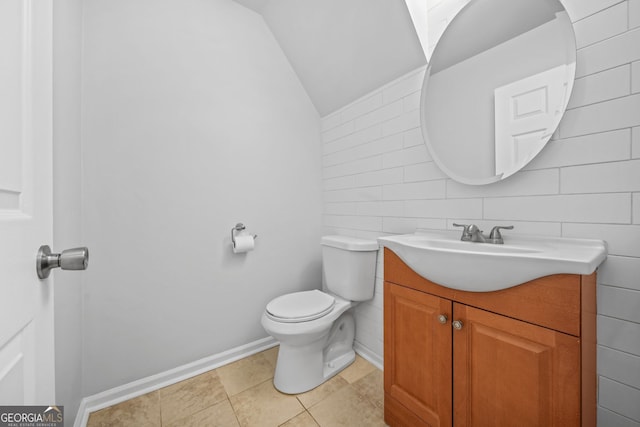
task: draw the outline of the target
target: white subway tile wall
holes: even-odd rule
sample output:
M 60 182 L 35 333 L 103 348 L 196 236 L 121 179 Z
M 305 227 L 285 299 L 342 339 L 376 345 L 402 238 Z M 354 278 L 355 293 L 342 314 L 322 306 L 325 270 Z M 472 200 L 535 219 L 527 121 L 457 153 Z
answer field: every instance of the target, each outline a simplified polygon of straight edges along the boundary
M 625 32 L 619 36 L 607 39 L 578 50 L 577 54 L 578 60 L 576 67 L 576 77 L 581 77 L 638 60 L 640 56 L 640 29 L 636 29 Z M 579 1 L 572 0 L 574 3 Z
M 629 29 L 640 27 L 640 0 L 631 0 L 627 3 L 629 3 Z
M 576 79 L 574 85 L 568 108 L 574 108 L 617 98 L 631 94 L 631 65 L 627 64 L 623 66 L 614 68 Z
M 599 393 L 598 423 L 602 426 L 640 426 L 640 233 L 640 48 L 640 0 L 564 0 L 565 5 L 574 23 L 578 48 L 577 77 L 569 107 L 554 138 L 537 158 L 522 171 L 505 181 L 488 186 L 468 186 L 449 180 L 436 166 L 424 147 L 419 124 L 419 101 L 424 69 L 416 70 L 323 119 L 324 232 L 372 238 L 388 234 L 412 233 L 417 228 L 453 229 L 453 222 L 474 222 L 485 230 L 498 223 L 515 225 L 515 233 L 603 239 L 609 244 L 609 256 L 598 272 L 598 359 Z M 374 299 L 357 306 L 357 342 L 379 357 L 383 356 L 382 258 L 379 261 Z
M 574 27 L 577 47 L 582 48 L 600 41 L 627 31 L 627 24 L 628 18 L 626 1 L 613 6 L 602 11 L 575 22 Z

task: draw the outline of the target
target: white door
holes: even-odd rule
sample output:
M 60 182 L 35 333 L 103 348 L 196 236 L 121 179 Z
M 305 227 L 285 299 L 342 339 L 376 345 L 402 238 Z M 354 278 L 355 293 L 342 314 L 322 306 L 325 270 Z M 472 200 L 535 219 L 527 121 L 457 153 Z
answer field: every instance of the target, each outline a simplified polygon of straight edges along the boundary
M 39 280 L 36 273 L 36 254 L 40 245 L 51 244 L 52 238 L 52 0 L 0 0 L 0 405 L 54 405 L 53 279 Z
M 540 152 L 555 130 L 560 120 L 568 99 L 568 78 L 572 75 L 573 65 L 562 65 L 495 89 L 494 93 L 495 111 L 495 153 L 496 175 L 500 175 L 504 178 L 514 173 L 529 162 L 532 158 Z

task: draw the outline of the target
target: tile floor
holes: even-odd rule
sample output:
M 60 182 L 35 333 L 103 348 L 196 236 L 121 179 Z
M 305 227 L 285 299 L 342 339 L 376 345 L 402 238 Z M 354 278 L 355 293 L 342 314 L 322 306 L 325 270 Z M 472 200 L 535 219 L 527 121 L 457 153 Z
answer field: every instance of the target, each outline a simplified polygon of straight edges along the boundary
M 121 426 L 150 427 L 203 427 L 210 426 L 239 427 L 264 427 L 279 426 L 292 427 L 385 426 L 383 419 L 383 376 L 381 371 L 358 355 L 353 364 L 324 384 L 309 392 L 297 395 L 286 395 L 276 391 L 272 384 L 278 347 L 265 351 L 161 389 L 95 412 L 90 415 L 87 427 Z

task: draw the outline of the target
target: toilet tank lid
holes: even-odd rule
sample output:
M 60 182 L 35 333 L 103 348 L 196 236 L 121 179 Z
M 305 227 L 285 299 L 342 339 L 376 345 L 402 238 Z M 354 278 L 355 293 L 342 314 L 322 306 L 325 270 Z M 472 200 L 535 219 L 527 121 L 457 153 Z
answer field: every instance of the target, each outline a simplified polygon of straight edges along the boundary
M 329 235 L 331 236 L 323 236 L 321 240 L 321 245 L 328 246 L 351 251 L 377 251 L 379 248 L 377 241 L 347 236 Z

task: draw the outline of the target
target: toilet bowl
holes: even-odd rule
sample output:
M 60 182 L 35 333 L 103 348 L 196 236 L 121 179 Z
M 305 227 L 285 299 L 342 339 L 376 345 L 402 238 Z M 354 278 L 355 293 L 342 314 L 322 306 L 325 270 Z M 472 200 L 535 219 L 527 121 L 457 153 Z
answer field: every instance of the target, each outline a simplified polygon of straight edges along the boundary
M 315 293 L 320 293 L 336 299 L 330 310 L 320 317 L 308 321 L 295 322 L 290 319 L 279 319 L 265 310 L 262 317 L 262 324 L 265 330 L 280 343 L 274 379 L 274 386 L 282 392 L 290 394 L 302 393 L 318 386 L 349 365 L 356 358 L 353 349 L 353 341 L 355 334 L 355 327 L 353 316 L 347 311 L 354 305 L 349 301 L 315 290 L 285 295 L 294 297 L 298 294 Z M 325 354 L 324 349 L 332 345 L 332 354 Z
M 311 390 L 331 378 L 355 360 L 353 345 L 355 334 L 355 322 L 351 310 L 358 302 L 372 298 L 375 280 L 375 269 L 378 244 L 374 241 L 336 236 L 327 236 L 322 238 L 323 252 L 323 269 L 327 284 L 327 291 L 315 290 L 291 293 L 276 298 L 268 304 L 262 316 L 261 322 L 265 330 L 280 343 L 273 385 L 282 393 L 295 394 Z

